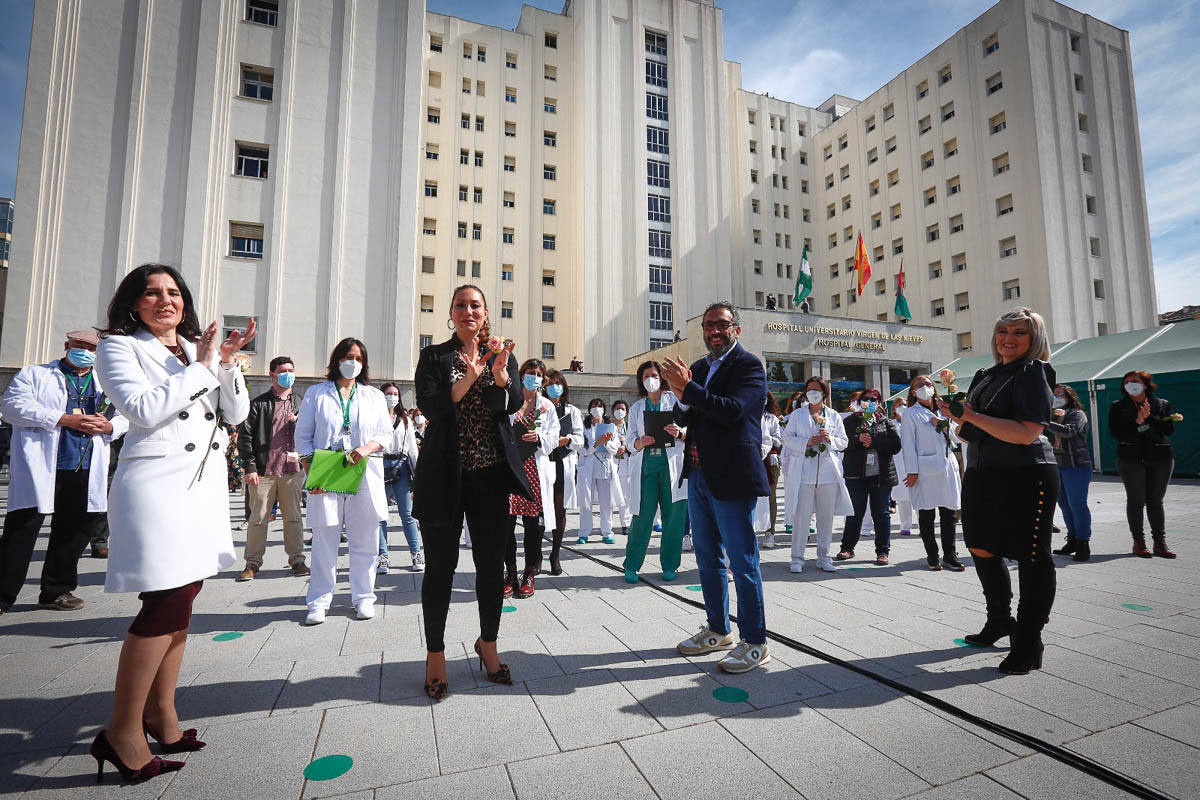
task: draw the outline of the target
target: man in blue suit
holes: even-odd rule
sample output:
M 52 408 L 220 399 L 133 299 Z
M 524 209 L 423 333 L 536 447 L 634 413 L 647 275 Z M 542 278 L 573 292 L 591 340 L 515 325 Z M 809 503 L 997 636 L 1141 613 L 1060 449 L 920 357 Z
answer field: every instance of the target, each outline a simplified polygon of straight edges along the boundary
M 733 648 L 717 665 L 730 673 L 747 672 L 771 660 L 765 639 L 766 632 L 762 580 L 753 517 L 757 498 L 769 494 L 769 485 L 761 454 L 761 420 L 766 401 L 767 386 L 763 363 L 737 343 L 741 333 L 737 312 L 729 302 L 717 302 L 706 309 L 702 324 L 708 355 L 688 367 L 679 358 L 663 361 L 661 373 L 680 402 L 674 411 L 677 422 L 687 428 L 684 476 L 688 481 L 688 508 L 694 546 L 708 619 L 696 635 L 678 644 L 678 652 L 688 656 Z M 733 577 L 738 601 L 740 642 L 734 647 L 728 609 L 727 566 Z

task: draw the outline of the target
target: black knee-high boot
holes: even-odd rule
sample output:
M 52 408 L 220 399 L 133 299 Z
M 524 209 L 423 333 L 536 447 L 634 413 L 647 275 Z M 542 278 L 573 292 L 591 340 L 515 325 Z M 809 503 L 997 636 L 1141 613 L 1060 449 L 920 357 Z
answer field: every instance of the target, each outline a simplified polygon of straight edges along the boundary
M 942 558 L 944 566 L 950 570 L 960 572 L 965 571 L 965 568 L 958 559 L 956 547 L 957 522 L 954 511 L 947 508 L 939 508 L 942 549 Z
M 1012 588 L 1008 569 L 1001 557 L 981 557 L 975 556 L 974 563 L 984 594 L 987 608 L 987 622 L 979 633 L 967 635 L 963 639 L 971 644 L 982 646 L 994 646 L 998 640 L 1007 636 L 1015 629 L 1016 621 L 1011 615 Z
M 1020 594 L 1015 632 L 1012 636 L 1010 653 L 999 665 L 1000 671 L 1012 674 L 1027 674 L 1030 670 L 1041 668 L 1043 645 L 1041 639 L 1041 631 L 1048 621 L 1056 589 L 1056 579 L 1054 563 L 1049 556 L 1044 555 L 1034 559 L 1021 560 L 1018 567 Z
M 550 568 L 550 574 L 555 576 L 563 574 L 560 561 L 560 551 L 564 533 L 562 528 L 557 527 L 552 533 L 552 548 L 549 556 Z

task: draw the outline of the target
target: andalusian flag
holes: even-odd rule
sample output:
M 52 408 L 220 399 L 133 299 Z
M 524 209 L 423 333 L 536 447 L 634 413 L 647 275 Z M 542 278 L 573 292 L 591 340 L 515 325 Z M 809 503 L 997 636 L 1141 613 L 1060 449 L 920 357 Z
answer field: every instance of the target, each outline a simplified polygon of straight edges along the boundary
M 904 294 L 904 282 L 903 259 L 902 260 L 900 270 L 896 283 L 896 302 L 894 308 L 894 314 L 899 318 L 907 322 L 912 318 L 910 309 Z
M 857 295 L 861 296 L 871 276 L 871 268 L 864 242 L 862 235 L 859 233 L 854 267 L 857 275 Z
M 811 293 L 812 289 L 812 278 L 807 245 L 805 245 L 803 252 L 798 275 L 796 281 L 794 291 L 793 302 L 795 306 L 799 306 Z

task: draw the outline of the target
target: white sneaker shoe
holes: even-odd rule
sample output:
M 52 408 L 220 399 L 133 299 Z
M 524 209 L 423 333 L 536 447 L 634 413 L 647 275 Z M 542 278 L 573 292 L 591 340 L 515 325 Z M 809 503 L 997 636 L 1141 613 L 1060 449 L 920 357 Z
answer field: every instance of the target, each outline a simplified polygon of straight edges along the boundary
M 422 551 L 418 551 L 412 554 L 412 558 L 411 571 L 416 572 L 422 572 L 425 568 L 425 562 Z
M 326 618 L 326 609 L 315 608 L 317 609 L 310 609 L 308 612 L 304 622 L 305 626 L 312 626 L 324 623 Z
M 770 661 L 771 657 L 767 645 L 763 644 L 753 645 L 740 640 L 736 647 L 727 655 L 718 661 L 717 665 L 722 671 L 735 674 L 748 672 Z
M 697 634 L 677 644 L 677 651 L 681 654 L 687 656 L 699 655 L 710 652 L 729 649 L 734 646 L 733 634 L 717 634 L 705 624 L 700 627 Z
M 682 551 L 687 552 L 693 551 L 693 545 L 692 536 L 689 534 L 683 537 L 682 544 Z
M 801 574 L 803 571 L 803 561 L 792 561 L 790 567 L 790 572 L 794 574 Z
M 820 569 L 825 572 L 836 572 L 837 568 L 829 557 L 817 563 Z
M 390 563 L 388 555 L 381 555 L 378 560 L 377 573 L 380 574 L 387 574 L 390 568 Z
M 355 606 L 357 620 L 368 620 L 374 618 L 375 614 L 375 606 L 373 602 L 367 601 L 363 601 Z
M 768 532 L 764 535 L 762 547 L 764 549 L 773 549 L 775 546 L 775 536 L 773 532 Z

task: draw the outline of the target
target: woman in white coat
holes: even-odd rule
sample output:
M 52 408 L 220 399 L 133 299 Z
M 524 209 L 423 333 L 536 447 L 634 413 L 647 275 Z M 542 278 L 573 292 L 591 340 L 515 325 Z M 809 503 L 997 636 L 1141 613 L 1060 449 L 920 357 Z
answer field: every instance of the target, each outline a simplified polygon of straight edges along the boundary
M 799 405 L 788 418 L 783 435 L 784 457 L 792 459 L 785 482 L 785 513 L 793 527 L 790 572 L 802 573 L 807 541 L 807 527 L 812 515 L 816 514 L 817 564 L 822 571 L 831 572 L 836 570 L 829 553 L 833 532 L 834 515 L 848 516 L 853 514 L 853 506 L 842 475 L 841 460 L 837 455 L 847 447 L 848 441 L 840 414 L 827 406 L 829 387 L 823 378 L 815 376 L 805 382 L 805 403 Z
M 782 436 L 779 407 L 772 393 L 768 392 L 766 406 L 762 416 L 761 429 L 762 433 L 761 452 L 767 472 L 770 494 L 758 500 L 755 511 L 755 532 L 764 532 L 762 547 L 767 550 L 775 547 L 775 530 L 777 523 L 777 502 L 776 491 L 781 470 Z
M 584 421 L 583 444 L 580 452 L 577 482 L 577 495 L 580 518 L 578 544 L 587 543 L 593 526 L 592 504 L 594 500 L 598 502 L 600 509 L 600 530 L 605 544 L 615 544 L 615 537 L 612 532 L 612 511 L 624 502 L 617 474 L 617 461 L 615 457 L 620 445 L 615 433 L 615 427 L 605 413 L 606 407 L 602 399 L 596 398 L 589 403 L 588 414 Z M 603 425 L 607 432 L 599 431 Z
M 535 593 L 535 577 L 542 565 L 542 542 L 545 528 L 554 528 L 557 522 L 553 500 L 555 469 L 549 457 L 559 443 L 559 422 L 553 403 L 540 393 L 546 374 L 545 364 L 539 359 L 528 359 L 521 365 L 519 372 L 523 401 L 521 407 L 510 416 L 510 423 L 519 440 L 518 449 L 524 457 L 522 464 L 534 497 L 528 498 L 521 494 L 510 494 L 507 522 L 506 572 L 505 596 L 528 598 Z M 525 568 L 519 579 L 517 575 L 515 526 L 517 517 L 523 519 Z
M 631 477 L 630 460 L 631 446 L 627 440 L 629 428 L 629 405 L 623 400 L 615 400 L 612 405 L 612 417 L 619 446 L 616 454 L 617 466 L 617 480 L 620 485 L 623 501 L 617 510 L 620 523 L 620 535 L 627 535 L 634 511 L 629 501 L 631 489 Z
M 562 371 L 552 370 L 546 375 L 545 394 L 552 404 L 557 422 L 557 444 L 550 457 L 554 471 L 553 488 L 554 520 L 551 551 L 549 558 L 551 575 L 562 575 L 560 552 L 566 524 L 566 511 L 577 507 L 576 477 L 578 462 L 578 453 L 583 444 L 583 422 L 580 410 L 569 402 L 569 387 Z
M 954 449 L 959 442 L 956 424 L 939 413 L 936 407 L 936 388 L 928 375 L 919 375 L 910 382 L 907 407 L 901 432 L 902 454 L 906 476 L 903 482 L 908 489 L 913 507 L 917 509 L 921 537 L 927 553 L 927 564 L 931 570 L 938 571 L 944 567 L 955 572 L 965 570 L 956 555 L 956 510 L 960 508 L 961 481 Z M 942 548 L 940 559 L 934 531 L 935 514 L 940 517 Z
M 909 490 L 905 483 L 906 472 L 903 457 L 903 450 L 893 455 L 893 461 L 899 481 L 897 485 L 891 489 L 891 498 L 895 502 L 900 528 L 900 536 L 911 536 L 912 518 L 913 509 Z M 897 397 L 893 400 L 892 417 L 902 435 L 903 427 L 903 415 L 907 408 L 907 400 L 903 397 Z
M 382 458 L 373 458 L 394 435 L 384 395 L 369 384 L 369 365 L 366 345 L 354 338 L 345 338 L 336 345 L 329 360 L 325 381 L 306 390 L 297 420 L 295 436 L 297 450 L 307 465 L 316 449 L 344 451 L 346 461 L 354 465 L 365 458 L 370 460 L 356 494 L 329 493 L 316 489 L 308 489 L 307 520 L 312 532 L 311 575 L 308 588 L 306 626 L 322 623 L 331 604 L 336 580 L 336 567 L 341 534 L 344 528 L 348 543 L 351 598 L 358 619 L 371 619 L 374 613 L 379 523 L 388 517 Z
M 90 749 L 101 770 L 108 760 L 132 783 L 183 767 L 182 762 L 151 758 L 145 733 L 157 738 L 166 754 L 203 748 L 194 728 L 180 732 L 174 699 L 194 599 L 205 579 L 235 563 L 229 512 L 225 452 L 227 437 L 221 423 L 239 425 L 249 414 L 249 397 L 234 355 L 256 335 L 254 319 L 245 332 L 233 331 L 217 348 L 215 321 L 201 332 L 189 289 L 179 273 L 166 265 L 148 264 L 136 268 L 122 280 L 109 306 L 107 327 L 98 347 L 96 370 L 112 403 L 130 424 L 109 495 L 110 554 L 105 584 L 105 592 L 138 592 L 143 605 L 125 637 L 116 676 L 113 717 L 107 729 L 98 734 Z
M 631 407 L 626 438 L 629 454 L 631 480 L 628 504 L 636 512 L 629 530 L 624 566 L 626 582 L 636 583 L 651 539 L 653 521 L 657 512 L 661 512 L 662 528 L 659 557 L 664 582 L 674 580 L 680 564 L 687 511 L 687 480 L 681 481 L 684 463 L 684 440 L 687 430 L 671 423 L 664 429 L 677 439 L 672 447 L 655 447 L 655 438 L 647 433 L 645 412 L 671 412 L 680 402 L 671 391 L 664 389 L 658 361 L 646 361 L 637 369 L 637 385 L 641 398 Z

